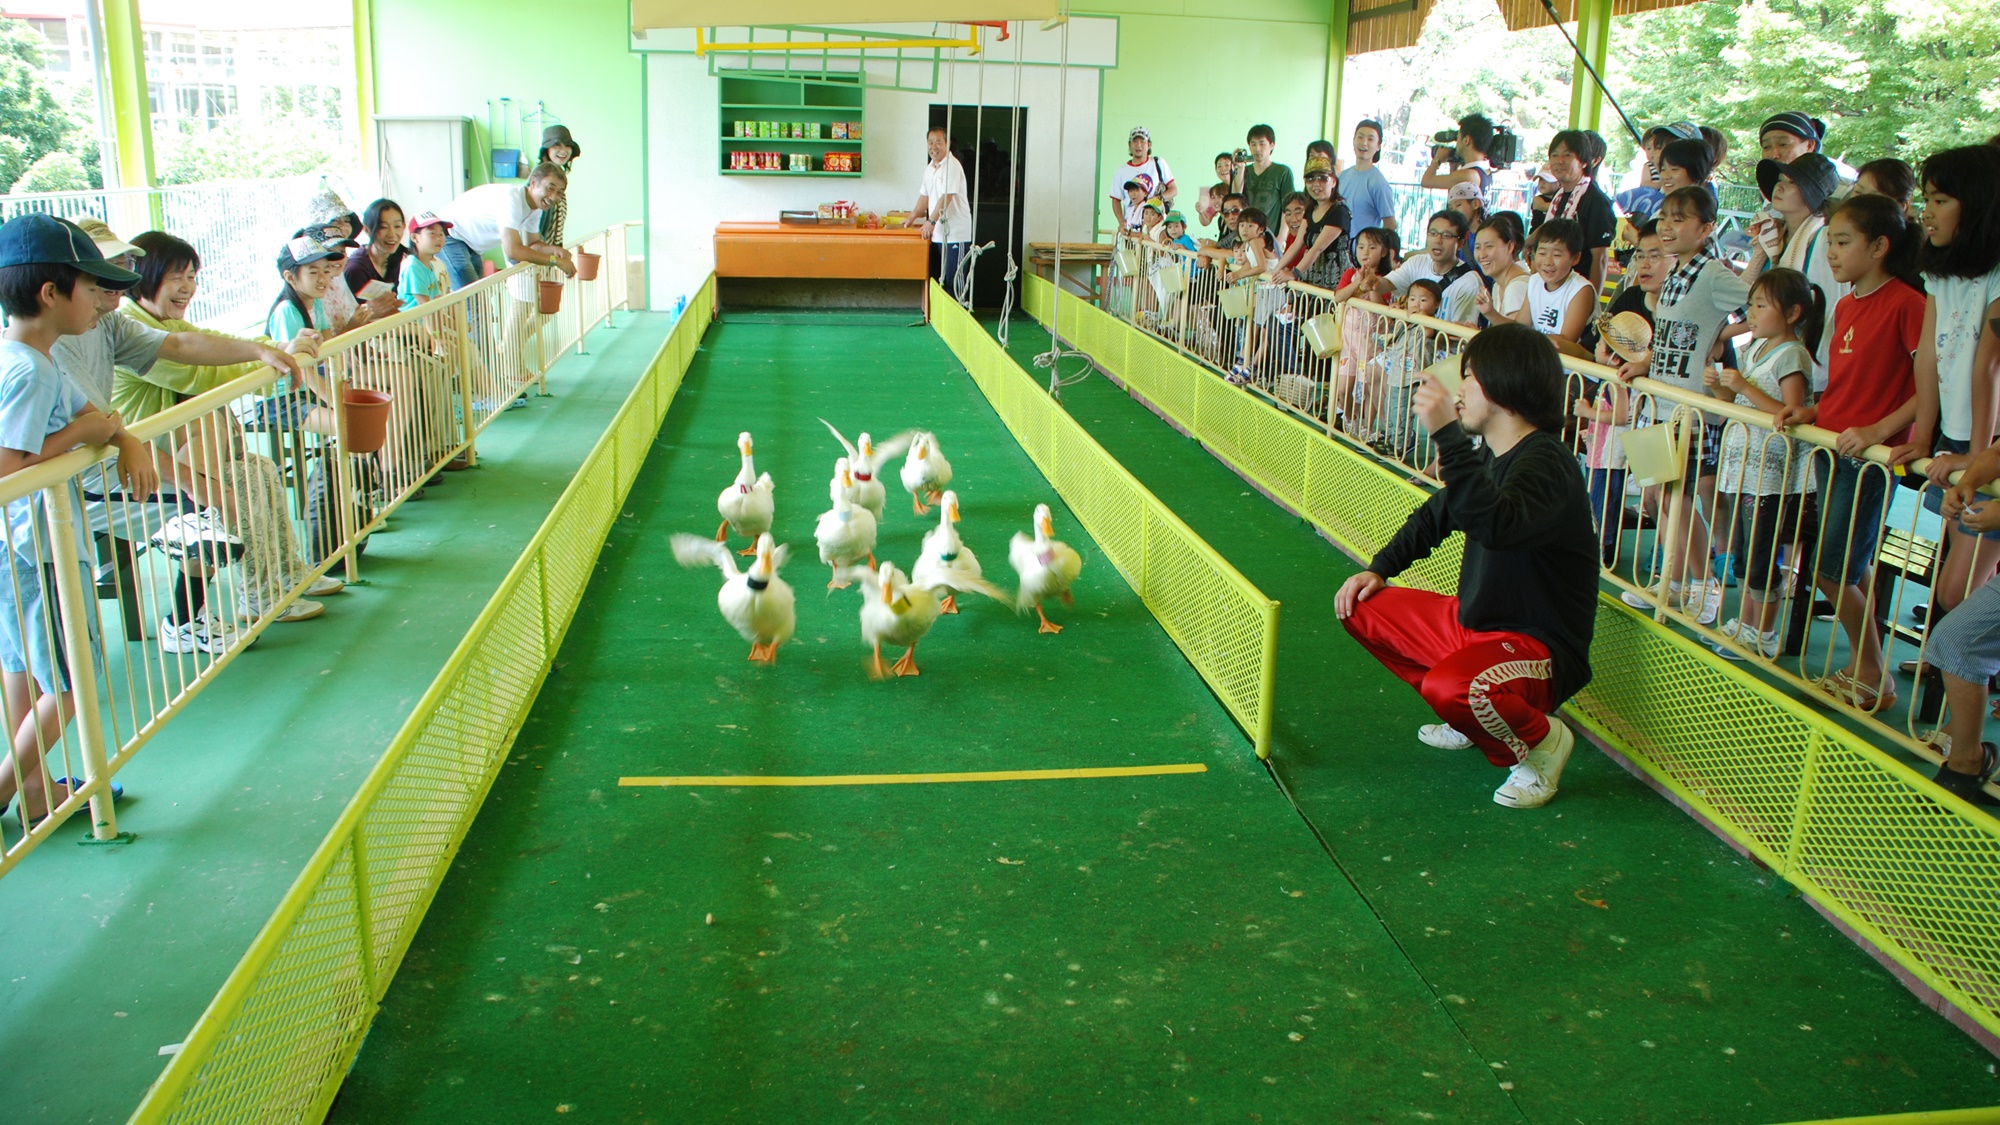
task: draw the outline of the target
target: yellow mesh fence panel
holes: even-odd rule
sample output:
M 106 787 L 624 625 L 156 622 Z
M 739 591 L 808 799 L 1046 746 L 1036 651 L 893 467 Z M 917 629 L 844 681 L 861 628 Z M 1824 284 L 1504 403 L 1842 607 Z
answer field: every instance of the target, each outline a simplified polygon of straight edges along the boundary
M 372 1016 L 538 691 L 625 495 L 636 475 L 713 311 L 713 279 L 704 286 L 531 542 L 281 904 L 132 1118 L 136 1122 L 305 1122 L 319 1120 L 360 1044 Z
M 2000 826 L 1879 749 L 1779 690 L 1722 661 L 1709 650 L 1606 597 L 1601 599 L 1592 651 L 1593 681 L 1567 708 L 1578 720 L 1833 915 L 1991 1032 L 2000 1033 Z M 1066 292 L 1059 299 L 1065 339 L 1103 341 L 1090 358 L 1236 470 L 1364 560 L 1381 547 L 1426 494 L 1423 489 Z M 1402 579 L 1414 587 L 1453 592 L 1464 540 L 1458 536 Z M 1054 288 L 1039 276 L 1025 278 L 1023 307 L 1046 326 Z
M 1048 395 L 965 310 L 934 284 L 931 296 L 932 326 L 964 366 L 1012 434 L 1234 718 L 1249 735 L 1259 757 L 1268 756 L 1278 608 L 1136 480 Z

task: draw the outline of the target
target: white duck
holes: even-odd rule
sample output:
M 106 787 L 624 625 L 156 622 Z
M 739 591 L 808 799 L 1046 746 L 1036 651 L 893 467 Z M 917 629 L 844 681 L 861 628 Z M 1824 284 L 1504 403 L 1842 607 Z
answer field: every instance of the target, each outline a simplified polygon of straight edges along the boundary
M 738 553 L 745 556 L 756 554 L 754 539 L 772 528 L 774 516 L 773 481 L 768 473 L 757 475 L 754 465 L 752 436 L 748 431 L 739 434 L 738 445 L 741 456 L 741 467 L 734 482 L 720 493 L 717 500 L 717 509 L 723 521 L 716 535 L 716 543 L 726 543 L 730 532 L 752 539 L 754 545 Z
M 1053 537 L 1052 513 L 1046 504 L 1038 504 L 1034 511 L 1034 536 L 1015 533 L 1010 543 L 1009 560 L 1020 581 L 1016 604 L 1017 611 L 1024 613 L 1031 604 L 1040 618 L 1039 633 L 1059 633 L 1063 628 L 1049 621 L 1040 605 L 1049 597 L 1058 597 L 1067 605 L 1075 604 L 1069 588 L 1080 573 L 1082 562 L 1080 555 L 1072 548 Z
M 872 513 L 851 503 L 847 491 L 853 484 L 852 472 L 845 458 L 837 461 L 831 509 L 819 516 L 815 534 L 821 560 L 834 569 L 827 589 L 839 588 L 849 584 L 841 569 L 865 560 L 873 564 L 873 551 L 877 536 L 877 523 Z
M 973 552 L 964 545 L 954 525 L 961 519 L 957 494 L 948 490 L 941 497 L 939 526 L 924 535 L 922 552 L 912 569 L 912 579 L 916 584 L 934 589 L 943 586 L 946 590 L 942 604 L 943 614 L 959 613 L 950 580 L 965 578 L 978 579 L 982 578 L 982 568 Z
M 885 503 L 886 493 L 878 475 L 881 467 L 909 446 L 912 435 L 908 432 L 896 435 L 879 446 L 875 445 L 869 432 L 861 432 L 856 443 L 851 443 L 829 422 L 822 418 L 820 420 L 839 442 L 845 451 L 853 478 L 849 491 L 849 501 L 859 507 L 868 509 L 879 524 Z
M 921 674 L 914 661 L 914 648 L 929 631 L 943 610 L 933 586 L 911 581 L 891 563 L 883 563 L 878 570 L 864 567 L 845 567 L 839 577 L 863 582 L 864 599 L 860 614 L 862 637 L 874 650 L 868 667 L 871 678 L 882 679 L 890 675 L 913 676 Z M 952 585 L 963 591 L 977 591 L 1004 602 L 1006 594 L 977 577 L 947 574 L 939 577 L 938 586 Z M 892 666 L 884 666 L 881 654 L 882 644 L 906 647 L 906 653 Z
M 726 546 L 693 535 L 675 534 L 671 541 L 675 558 L 687 567 L 717 565 L 727 577 L 716 598 L 722 615 L 751 646 L 749 661 L 775 665 L 777 648 L 793 637 L 796 621 L 794 590 L 777 573 L 787 561 L 788 548 L 774 545 L 769 532 L 759 534 L 752 552 L 755 556 L 747 571 L 740 572 Z
M 953 478 L 953 470 L 940 449 L 934 434 L 921 431 L 915 434 L 900 474 L 904 488 L 912 495 L 914 513 L 919 516 L 928 514 L 929 509 L 925 501 L 936 502 L 942 490 L 948 487 Z

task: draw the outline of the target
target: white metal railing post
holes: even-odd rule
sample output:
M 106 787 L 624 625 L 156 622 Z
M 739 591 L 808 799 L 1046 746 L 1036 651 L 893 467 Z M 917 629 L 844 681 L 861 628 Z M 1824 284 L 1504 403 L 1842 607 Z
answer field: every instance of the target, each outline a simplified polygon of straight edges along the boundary
M 57 609 L 86 789 L 103 780 L 90 799 L 93 838 L 102 842 L 119 838 L 109 781 L 103 725 L 97 699 L 96 650 L 92 637 L 97 591 L 80 578 L 85 564 L 78 548 L 80 517 L 75 497 L 66 483 L 44 490 L 49 522 L 55 584 L 54 598 Z M 24 622 L 25 628 L 36 628 L 36 622 Z

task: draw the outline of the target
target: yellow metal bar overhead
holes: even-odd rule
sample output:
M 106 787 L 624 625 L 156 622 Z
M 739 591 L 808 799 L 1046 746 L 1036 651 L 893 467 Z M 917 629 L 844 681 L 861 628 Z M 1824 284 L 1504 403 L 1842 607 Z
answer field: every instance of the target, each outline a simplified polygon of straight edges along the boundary
M 1044 20 L 1058 15 L 1058 0 L 846 0 L 831 6 L 823 0 L 631 0 L 632 31 L 637 35 L 654 29 L 822 24 L 834 19 L 843 24 L 968 22 L 1010 20 Z

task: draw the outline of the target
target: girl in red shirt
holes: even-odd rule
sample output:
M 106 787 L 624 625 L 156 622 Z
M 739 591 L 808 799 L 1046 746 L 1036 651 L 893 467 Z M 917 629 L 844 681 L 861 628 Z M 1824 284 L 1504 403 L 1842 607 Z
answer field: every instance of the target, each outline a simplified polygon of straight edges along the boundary
M 1884 665 L 1881 643 L 1866 596 L 1875 549 L 1886 516 L 1890 469 L 1929 452 L 1909 440 L 1917 409 L 1913 362 L 1925 322 L 1925 296 L 1905 280 L 1911 231 L 1902 212 L 1887 196 L 1852 196 L 1827 221 L 1828 264 L 1836 279 L 1853 287 L 1835 306 L 1826 389 L 1816 406 L 1791 406 L 1777 415 L 1775 425 L 1815 424 L 1838 433 L 1831 466 L 1816 457 L 1821 528 L 1817 569 L 1819 590 L 1833 602 L 1853 653 L 1847 667 L 1821 680 L 1822 689 L 1862 711 L 1886 710 L 1897 701 Z M 1874 445 L 1891 445 L 1887 466 L 1862 460 L 1864 452 Z

